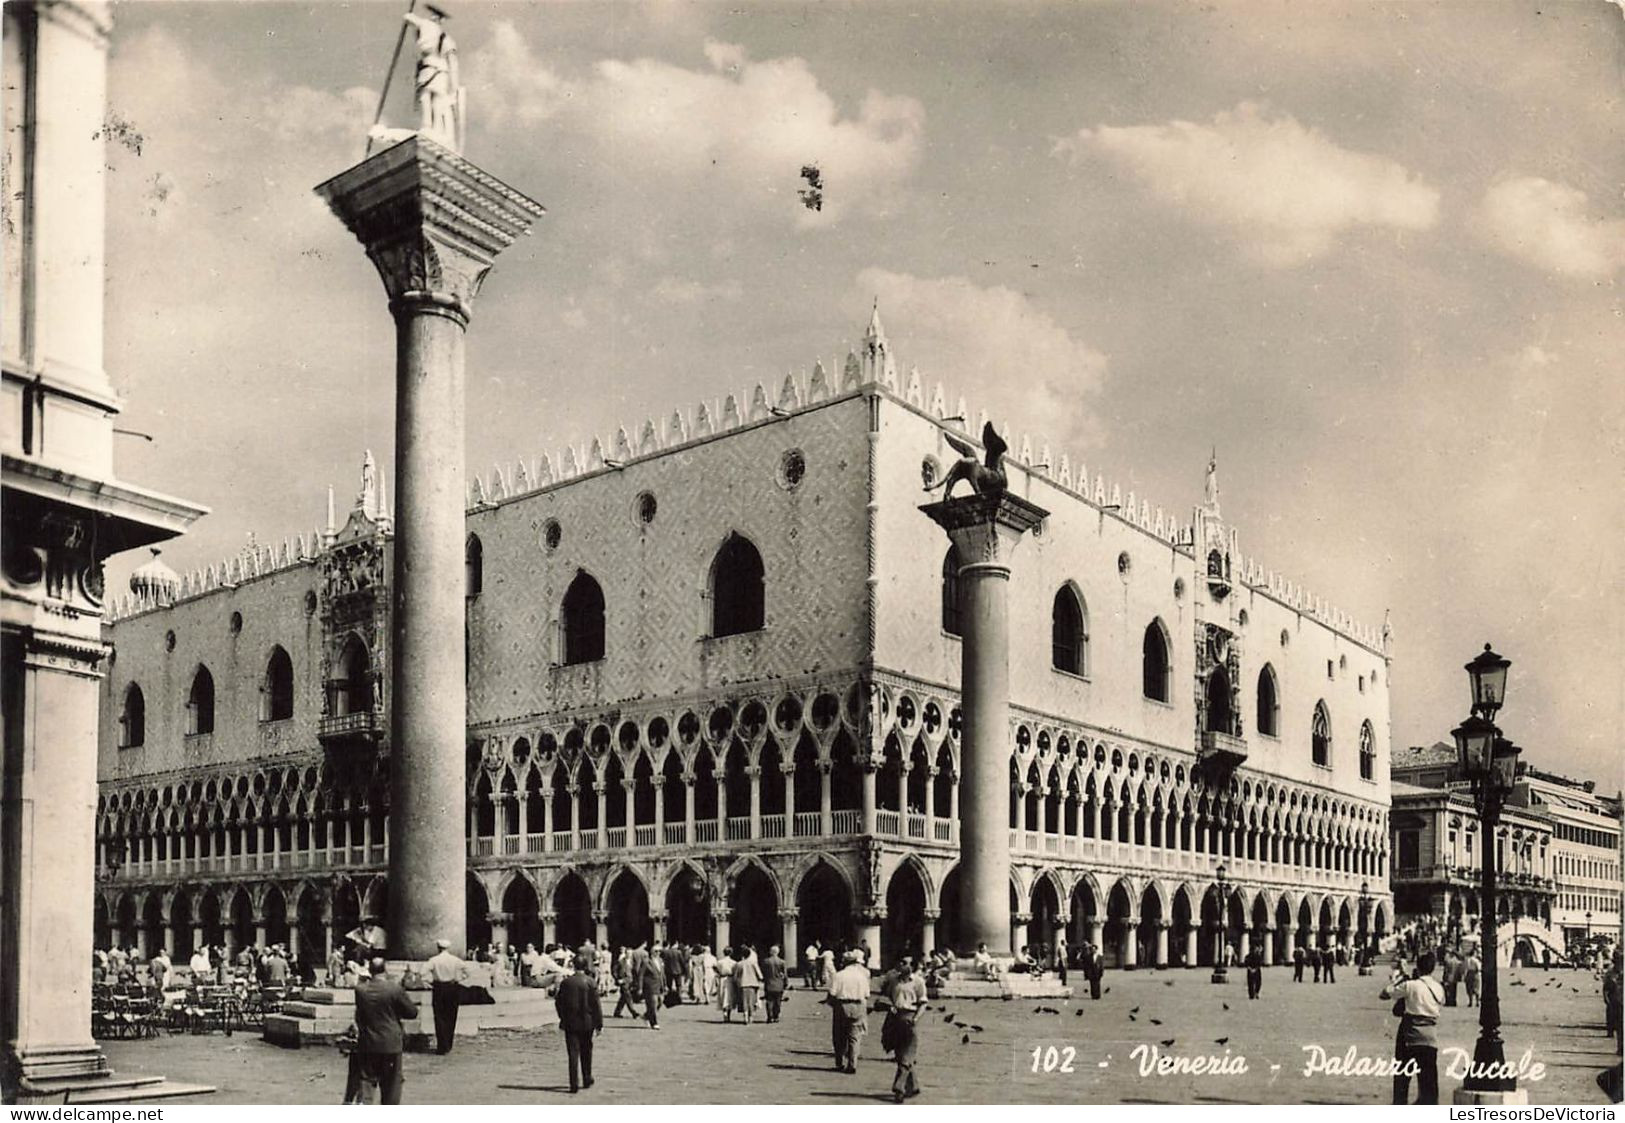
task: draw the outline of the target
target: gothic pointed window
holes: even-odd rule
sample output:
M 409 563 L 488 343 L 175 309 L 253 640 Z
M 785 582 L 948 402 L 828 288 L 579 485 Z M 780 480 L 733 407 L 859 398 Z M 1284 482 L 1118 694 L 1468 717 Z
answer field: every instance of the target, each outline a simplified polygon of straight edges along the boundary
M 1232 704 L 1230 678 L 1225 666 L 1221 664 L 1213 668 L 1208 677 L 1205 699 L 1206 703 L 1206 730 L 1213 732 L 1232 734 L 1236 731 Z
M 291 658 L 281 646 L 275 646 L 270 654 L 260 692 L 260 718 L 262 722 L 284 720 L 293 717 L 293 701 L 294 679 Z
M 465 544 L 465 596 L 470 599 L 478 597 L 483 589 L 483 547 L 478 535 L 469 534 Z
M 961 559 L 956 547 L 950 546 L 943 559 L 941 575 L 941 629 L 951 636 L 961 636 L 963 627 L 960 606 L 960 577 Z
M 1083 601 L 1075 586 L 1069 583 L 1060 588 L 1055 595 L 1052 606 L 1052 665 L 1055 669 L 1080 676 L 1087 674 L 1087 616 Z
M 1311 734 L 1312 762 L 1317 766 L 1331 767 L 1331 736 L 1329 714 L 1323 702 L 1317 702 L 1312 719 Z
M 205 666 L 200 665 L 195 673 L 189 690 L 187 702 L 187 735 L 197 735 L 212 733 L 215 725 L 215 688 L 212 676 Z
M 1154 619 L 1145 630 L 1142 646 L 1142 690 L 1146 698 L 1162 702 L 1169 702 L 1171 693 L 1170 645 L 1166 631 L 1160 619 Z
M 601 587 L 595 579 L 584 571 L 578 571 L 563 599 L 561 622 L 563 644 L 562 663 L 569 665 L 596 661 L 605 658 L 605 602 Z
M 711 572 L 712 637 L 723 637 L 761 630 L 765 624 L 765 575 L 763 561 L 757 548 L 746 538 L 734 532 L 723 544 L 714 559 Z
M 372 674 L 368 649 L 359 636 L 352 634 L 347 639 L 341 651 L 337 667 L 338 676 L 328 683 L 331 716 L 339 717 L 371 710 L 373 706 Z
M 1375 779 L 1376 754 L 1374 730 L 1369 720 L 1362 723 L 1360 734 L 1359 757 L 1360 774 L 1362 779 L 1371 780 Z
M 1279 709 L 1278 684 L 1272 666 L 1266 664 L 1259 674 L 1257 688 L 1257 709 L 1255 725 L 1259 733 L 1274 737 L 1279 736 Z
M 131 748 L 143 746 L 145 738 L 145 706 L 143 693 L 137 684 L 132 683 L 126 690 L 120 718 L 120 736 L 119 747 L 124 748 Z

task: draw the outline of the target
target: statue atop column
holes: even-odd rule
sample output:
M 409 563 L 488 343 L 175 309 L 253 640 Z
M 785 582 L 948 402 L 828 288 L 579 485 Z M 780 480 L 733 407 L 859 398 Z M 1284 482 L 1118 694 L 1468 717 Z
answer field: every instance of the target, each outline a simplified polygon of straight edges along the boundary
M 416 103 L 420 116 L 419 133 L 460 154 L 462 147 L 465 101 L 465 91 L 461 84 L 455 43 L 444 28 L 445 13 L 432 5 L 426 5 L 427 17 L 409 11 L 404 16 L 405 21 L 415 28 L 418 54 L 415 76 Z
M 984 458 L 979 459 L 976 447 L 967 440 L 956 437 L 951 431 L 944 430 L 943 435 L 948 444 L 960 454 L 960 458 L 948 471 L 941 482 L 927 485 L 925 491 L 943 487 L 944 502 L 950 499 L 954 483 L 963 480 L 969 483 L 975 494 L 997 500 L 1007 490 L 1007 477 L 1001 462 L 1009 446 L 989 423 L 984 424 L 982 440 L 985 451 Z

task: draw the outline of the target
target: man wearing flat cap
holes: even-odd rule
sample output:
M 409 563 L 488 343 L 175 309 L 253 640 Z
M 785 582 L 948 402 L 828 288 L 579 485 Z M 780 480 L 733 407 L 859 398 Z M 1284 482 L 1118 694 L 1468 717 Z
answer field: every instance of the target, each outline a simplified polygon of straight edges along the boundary
M 436 941 L 438 952 L 427 961 L 426 968 L 432 983 L 432 1004 L 438 1054 L 447 1055 L 452 1049 L 461 996 L 461 980 L 464 967 L 464 962 L 451 953 L 449 941 L 443 938 Z

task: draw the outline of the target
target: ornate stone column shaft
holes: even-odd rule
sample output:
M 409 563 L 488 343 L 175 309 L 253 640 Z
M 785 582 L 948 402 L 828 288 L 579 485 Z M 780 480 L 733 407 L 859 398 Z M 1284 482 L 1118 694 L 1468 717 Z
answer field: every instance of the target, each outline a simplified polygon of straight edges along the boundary
M 1007 493 L 996 497 L 967 496 L 927 505 L 920 509 L 946 530 L 960 557 L 959 589 L 962 630 L 961 709 L 963 714 L 959 809 L 961 953 L 970 954 L 983 942 L 995 955 L 1010 955 L 1008 779 L 1009 731 L 1008 591 L 1011 555 L 1022 535 L 1046 516 L 1046 511 Z
M 464 336 L 474 299 L 496 256 L 541 215 L 544 208 L 433 141 L 416 136 L 376 154 L 315 189 L 362 243 L 385 285 L 396 327 L 396 510 L 392 584 L 391 815 L 400 826 L 390 853 L 390 915 L 386 927 L 393 956 L 421 961 L 433 954 L 437 937 L 466 946 L 464 901 L 466 857 L 463 829 L 466 722 L 464 557 L 466 491 L 464 485 Z

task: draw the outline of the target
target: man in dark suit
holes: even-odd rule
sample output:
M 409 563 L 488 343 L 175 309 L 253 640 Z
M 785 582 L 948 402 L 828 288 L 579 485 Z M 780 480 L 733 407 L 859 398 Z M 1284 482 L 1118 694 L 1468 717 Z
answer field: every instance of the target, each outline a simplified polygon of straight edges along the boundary
M 766 1009 L 766 1019 L 768 1023 L 779 1022 L 782 1001 L 788 986 L 788 968 L 784 959 L 780 957 L 780 948 L 775 945 L 769 948 L 768 956 L 762 960 L 760 966 L 763 982 L 763 993 Z
M 373 958 L 370 967 L 370 978 L 359 980 L 354 990 L 357 1037 L 355 1053 L 359 1056 L 362 1077 L 379 1085 L 381 1104 L 396 1105 L 401 1104 L 402 1082 L 401 1062 L 404 1039 L 402 1020 L 418 1017 L 418 1007 L 407 995 L 399 982 L 385 975 L 386 964 L 382 958 Z
M 1293 954 L 1293 963 L 1294 969 L 1293 982 L 1300 984 L 1303 980 L 1304 968 L 1307 956 L 1304 948 L 1300 945 L 1294 947 Z
M 665 947 L 662 952 L 666 998 L 667 1006 L 680 1004 L 683 984 L 686 978 L 686 951 L 680 943 L 674 942 Z
M 567 1050 L 570 1091 L 576 1093 L 579 1087 L 591 1087 L 594 1082 L 592 1071 L 593 1037 L 602 1030 L 603 1020 L 600 1000 L 594 980 L 585 968 L 590 958 L 578 955 L 576 972 L 559 984 L 555 999 L 561 1030 L 565 1036 Z

